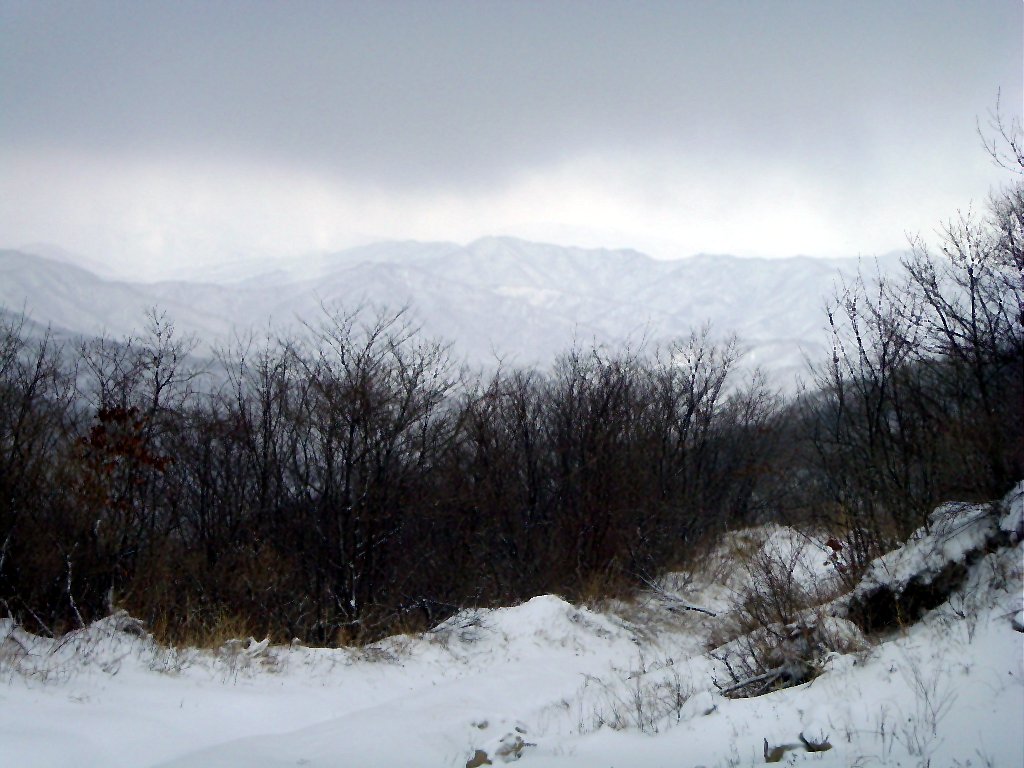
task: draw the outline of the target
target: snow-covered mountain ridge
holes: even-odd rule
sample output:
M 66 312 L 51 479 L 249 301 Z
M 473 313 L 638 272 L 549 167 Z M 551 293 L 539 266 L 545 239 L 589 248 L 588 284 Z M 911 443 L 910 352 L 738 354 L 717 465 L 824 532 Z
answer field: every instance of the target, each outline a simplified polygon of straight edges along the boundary
M 795 258 L 771 260 L 706 255 L 664 262 L 630 250 L 592 250 L 526 242 L 509 238 L 485 238 L 468 244 L 400 242 L 380 243 L 294 261 L 264 261 L 218 268 L 205 280 L 132 282 L 109 279 L 69 263 L 20 251 L 0 250 L 0 306 L 9 311 L 24 312 L 34 321 L 74 333 L 123 335 L 141 330 L 145 310 L 155 306 L 167 312 L 181 332 L 194 333 L 210 346 L 251 330 L 284 329 L 321 314 L 321 305 L 351 307 L 367 304 L 397 309 L 406 306 L 425 334 L 451 341 L 457 354 L 476 364 L 488 365 L 499 357 L 517 364 L 545 364 L 575 343 L 617 346 L 660 343 L 708 323 L 721 335 L 735 331 L 750 350 L 748 361 L 779 373 L 801 369 L 805 357 L 819 358 L 825 342 L 823 306 L 838 280 L 854 275 L 860 266 L 873 273 L 874 260 Z M 882 271 L 894 268 L 899 259 L 889 255 L 878 262 Z

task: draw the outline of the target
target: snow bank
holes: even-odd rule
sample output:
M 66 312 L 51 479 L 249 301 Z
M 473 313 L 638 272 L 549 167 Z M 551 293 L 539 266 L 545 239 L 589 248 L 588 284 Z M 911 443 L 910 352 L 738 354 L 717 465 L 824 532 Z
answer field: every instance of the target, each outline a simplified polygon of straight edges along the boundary
M 575 653 L 594 652 L 612 640 L 629 640 L 629 631 L 608 617 L 581 607 L 576 607 L 554 595 L 542 595 L 515 607 L 492 609 L 474 609 L 460 612 L 429 632 L 427 636 L 453 653 L 465 657 L 499 652 L 504 656 L 523 658 L 540 651 L 546 653 L 553 648 L 567 649 Z
M 929 516 L 927 525 L 920 528 L 899 548 L 873 561 L 852 593 L 840 602 L 841 609 L 865 629 L 872 630 L 915 621 L 926 611 L 938 606 L 967 578 L 969 566 L 988 552 L 1013 544 L 1021 539 L 1024 498 L 1024 483 L 1020 483 L 1000 502 L 986 504 L 948 503 L 936 508 Z
M 953 561 L 967 573 L 938 608 L 864 653 L 838 647 L 822 659 L 822 674 L 811 682 L 751 699 L 725 699 L 712 685 L 717 663 L 703 652 L 709 626 L 720 619 L 691 611 L 650 633 L 606 613 L 572 606 L 550 594 L 507 609 L 464 611 L 423 636 L 391 638 L 364 649 L 279 648 L 248 638 L 215 651 L 161 648 L 129 616 L 116 616 L 56 641 L 29 635 L 8 620 L 0 620 L 0 764 L 37 768 L 73 765 L 85 768 L 333 766 L 477 766 L 517 761 L 534 768 L 733 766 L 764 764 L 764 753 L 781 750 L 783 764 L 847 765 L 1024 765 L 1020 726 L 1024 719 L 1024 635 L 1010 627 L 1023 590 L 1022 485 L 997 506 L 945 505 L 929 527 L 871 570 L 872 584 L 913 590 L 917 573 L 940 573 Z M 766 554 L 789 562 L 807 537 L 775 527 L 733 539 L 749 555 Z M 813 547 L 797 579 L 822 579 L 830 573 Z M 860 633 L 841 617 L 826 616 L 822 626 L 853 643 Z M 725 577 L 741 587 L 744 572 L 734 559 Z M 698 584 L 686 597 L 702 599 Z M 806 743 L 832 748 L 812 753 Z
M 768 560 L 793 567 L 795 577 L 804 584 L 810 584 L 820 580 L 833 578 L 835 570 L 828 556 L 831 552 L 824 539 L 790 527 L 772 523 L 763 526 L 727 533 L 708 559 L 712 562 L 725 562 L 732 566 L 723 575 L 734 589 L 743 586 L 743 571 L 735 567 L 747 561 Z

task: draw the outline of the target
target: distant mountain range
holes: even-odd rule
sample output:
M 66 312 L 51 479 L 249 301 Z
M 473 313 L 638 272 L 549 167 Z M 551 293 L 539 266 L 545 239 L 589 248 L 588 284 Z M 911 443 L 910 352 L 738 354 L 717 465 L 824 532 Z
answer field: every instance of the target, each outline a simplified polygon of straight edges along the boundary
M 241 263 L 212 271 L 204 281 L 127 282 L 101 277 L 64 259 L 56 249 L 45 255 L 12 250 L 0 251 L 0 306 L 10 312 L 24 312 L 34 323 L 51 326 L 57 333 L 120 336 L 142 330 L 146 308 L 164 309 L 181 332 L 196 334 L 207 348 L 230 341 L 236 333 L 290 328 L 321 316 L 321 305 L 353 307 L 363 304 L 397 309 L 406 306 L 425 334 L 453 342 L 456 353 L 474 365 L 491 365 L 500 357 L 509 365 L 545 365 L 576 342 L 585 345 L 658 344 L 709 322 L 717 335 L 736 332 L 748 350 L 744 364 L 762 366 L 782 382 L 804 367 L 804 359 L 821 359 L 828 345 L 823 307 L 838 279 L 856 274 L 860 260 L 798 257 L 773 260 L 703 255 L 672 261 L 656 260 L 632 250 L 593 250 L 527 242 L 510 238 L 485 238 L 466 245 L 447 243 L 386 242 L 293 261 Z M 885 272 L 898 266 L 897 254 L 880 258 L 878 267 Z

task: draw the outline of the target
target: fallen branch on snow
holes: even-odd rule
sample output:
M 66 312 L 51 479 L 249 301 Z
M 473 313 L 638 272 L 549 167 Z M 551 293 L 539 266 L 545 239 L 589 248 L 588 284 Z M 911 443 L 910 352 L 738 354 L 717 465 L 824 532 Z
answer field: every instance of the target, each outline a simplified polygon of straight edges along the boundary
M 718 615 L 709 609 L 694 605 L 690 603 L 677 594 L 670 592 L 663 587 L 641 575 L 639 578 L 660 598 L 672 604 L 672 607 L 683 610 L 699 612 L 714 617 Z

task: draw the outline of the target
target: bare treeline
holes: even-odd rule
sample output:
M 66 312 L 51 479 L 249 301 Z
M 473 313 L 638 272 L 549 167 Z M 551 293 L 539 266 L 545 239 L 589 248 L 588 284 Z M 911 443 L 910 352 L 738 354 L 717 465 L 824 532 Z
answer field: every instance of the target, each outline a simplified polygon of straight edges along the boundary
M 497 604 L 553 591 L 577 597 L 609 592 L 680 561 L 696 537 L 769 514 L 758 487 L 774 450 L 779 403 L 761 384 L 728 388 L 737 348 L 700 333 L 651 355 L 577 350 L 566 355 L 547 373 L 513 370 L 470 380 L 452 364 L 445 346 L 421 339 L 400 314 L 326 313 L 322 322 L 296 337 L 240 347 L 221 355 L 224 374 L 216 387 L 189 363 L 190 348 L 156 312 L 144 337 L 117 342 L 90 339 L 71 354 L 48 337 L 31 340 L 17 321 L 1 328 L 0 597 L 4 610 L 36 628 L 57 632 L 124 606 L 170 636 L 209 632 L 226 618 L 275 635 L 325 643 L 372 637 L 399 626 L 422 625 L 467 604 Z
M 798 402 L 795 411 L 812 454 L 802 461 L 815 469 L 804 475 L 800 493 L 813 518 L 846 535 L 849 555 L 858 567 L 927 522 L 927 513 L 937 504 L 950 499 L 979 500 L 998 498 L 1024 476 L 1024 156 L 1019 125 L 1006 126 L 997 115 L 992 126 L 1001 139 L 989 148 L 994 160 L 1014 175 L 1012 183 L 993 193 L 984 211 L 961 213 L 941 228 L 936 248 L 915 236 L 898 278 L 860 279 L 840 287 L 826 312 L 834 343 L 831 358 L 815 368 L 814 389 Z

